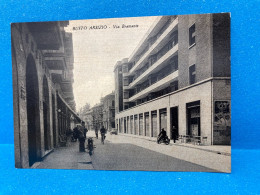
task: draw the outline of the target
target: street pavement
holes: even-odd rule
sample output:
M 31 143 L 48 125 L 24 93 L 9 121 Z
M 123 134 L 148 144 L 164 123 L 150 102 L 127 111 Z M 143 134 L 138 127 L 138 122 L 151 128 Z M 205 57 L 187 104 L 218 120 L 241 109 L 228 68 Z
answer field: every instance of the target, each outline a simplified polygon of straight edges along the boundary
M 190 171 L 195 172 L 199 171 L 206 172 L 216 172 L 216 170 L 211 169 L 192 163 L 175 158 L 152 150 L 137 146 L 133 144 L 129 143 L 120 143 L 114 142 L 117 135 L 108 135 L 104 145 L 99 140 L 95 140 L 96 149 L 94 155 L 90 158 L 92 158 L 92 164 L 94 169 L 99 170 L 140 170 L 151 171 Z M 169 146 L 163 145 L 167 148 Z
M 101 144 L 100 135 L 98 139 L 94 138 L 94 144 L 96 147 L 92 156 L 90 157 L 87 150 L 84 152 L 79 152 L 78 142 L 73 142 L 67 147 L 61 147 L 56 149 L 35 167 L 38 168 L 64 169 L 113 170 L 135 170 L 158 171 L 176 171 L 209 172 L 230 172 L 231 168 L 230 166 L 231 156 L 223 155 L 211 152 L 195 149 L 197 148 L 189 148 L 176 145 L 157 144 L 156 142 L 120 135 L 113 135 L 107 134 L 105 144 Z M 95 137 L 94 132 L 90 131 L 87 135 L 89 137 Z
M 79 143 L 77 142 L 70 142 L 68 146 L 67 147 L 63 147 L 55 148 L 54 151 L 47 156 L 39 163 L 35 167 L 35 168 L 44 169 L 86 169 L 90 170 L 93 169 L 91 159 L 88 153 L 84 152 L 79 152 Z
M 154 141 L 134 137 L 130 136 L 121 135 L 113 136 L 113 142 L 126 143 L 131 143 L 137 146 L 152 150 L 175 158 L 189 162 L 195 163 L 195 164 L 210 168 L 211 169 L 217 170 L 220 172 L 224 172 L 231 173 L 231 158 L 230 146 L 226 147 L 212 146 L 195 146 L 191 144 L 175 144 L 171 143 L 170 145 L 158 144 Z M 220 153 L 216 152 L 219 148 Z M 229 153 L 230 155 L 225 155 Z

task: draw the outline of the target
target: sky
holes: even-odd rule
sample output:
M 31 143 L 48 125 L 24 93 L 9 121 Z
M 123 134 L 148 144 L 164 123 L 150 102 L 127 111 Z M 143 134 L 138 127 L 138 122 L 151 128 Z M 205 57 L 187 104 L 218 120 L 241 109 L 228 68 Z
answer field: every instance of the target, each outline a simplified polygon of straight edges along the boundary
M 116 63 L 124 58 L 128 59 L 157 17 L 136 17 L 134 18 L 122 18 L 106 19 L 84 20 L 75 20 L 71 21 L 64 31 L 72 33 L 74 56 L 74 81 L 73 85 L 74 97 L 77 111 L 87 103 L 91 104 L 91 107 L 100 102 L 100 98 L 105 96 L 114 90 L 114 67 Z M 138 27 L 126 28 L 122 28 L 123 25 L 138 25 Z M 114 28 L 114 25 L 121 27 L 119 28 Z M 97 25 L 100 29 L 94 29 Z

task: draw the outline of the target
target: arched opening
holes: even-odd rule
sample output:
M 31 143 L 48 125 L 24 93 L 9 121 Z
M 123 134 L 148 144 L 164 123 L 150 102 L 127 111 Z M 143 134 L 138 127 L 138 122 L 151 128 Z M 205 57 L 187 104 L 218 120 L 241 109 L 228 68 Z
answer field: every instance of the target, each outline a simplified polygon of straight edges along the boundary
M 40 150 L 40 127 L 39 106 L 39 93 L 38 80 L 37 71 L 36 67 L 35 62 L 31 54 L 27 57 L 26 70 L 26 89 L 27 111 L 28 133 L 28 138 L 29 160 L 29 166 L 34 165 L 32 164 L 38 160 L 37 152 Z
M 44 140 L 45 150 L 49 150 L 51 149 L 51 145 L 50 128 L 50 112 L 49 95 L 49 91 L 48 82 L 46 76 L 44 76 L 43 81 L 43 113 L 44 131 Z

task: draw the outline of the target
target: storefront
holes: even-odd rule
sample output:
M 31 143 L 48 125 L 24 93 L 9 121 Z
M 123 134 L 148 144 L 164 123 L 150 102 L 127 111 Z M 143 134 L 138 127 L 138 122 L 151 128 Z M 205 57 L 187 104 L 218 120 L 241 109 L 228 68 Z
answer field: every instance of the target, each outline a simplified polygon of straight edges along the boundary
M 137 134 L 138 124 L 138 118 L 136 114 L 134 117 L 134 134 L 136 135 Z
M 148 136 L 149 138 L 150 134 L 149 127 L 150 126 L 149 121 L 149 113 L 145 113 L 145 136 Z
M 152 116 L 152 137 L 157 137 L 158 133 L 157 128 L 158 130 L 157 123 L 157 111 L 153 111 L 151 112 Z
M 166 131 L 167 131 L 167 112 L 166 107 L 165 109 L 161 109 L 160 112 L 160 130 L 163 129 Z
M 194 136 L 199 136 L 201 135 L 200 118 L 200 101 L 196 101 L 196 102 L 187 103 L 186 105 L 187 113 L 187 127 L 188 125 L 187 131 L 187 135 Z
M 231 125 L 230 106 L 230 101 L 215 101 L 214 104 L 214 115 L 213 134 L 213 144 L 216 145 L 230 145 L 231 139 Z
M 139 117 L 139 135 L 143 135 L 143 114 L 140 114 Z
M 133 134 L 133 116 L 130 116 L 130 134 Z

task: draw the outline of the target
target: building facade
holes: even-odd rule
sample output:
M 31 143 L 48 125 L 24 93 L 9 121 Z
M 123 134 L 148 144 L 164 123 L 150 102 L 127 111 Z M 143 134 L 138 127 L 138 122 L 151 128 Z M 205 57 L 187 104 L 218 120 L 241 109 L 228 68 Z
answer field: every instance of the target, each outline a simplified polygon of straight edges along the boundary
M 67 129 L 73 128 L 76 123 L 81 123 L 81 120 L 75 112 L 75 103 L 72 89 L 73 77 L 73 55 L 72 34 L 64 31 L 64 27 L 68 25 L 68 22 L 41 22 L 39 23 L 16 23 L 11 26 L 12 51 L 13 83 L 14 113 L 14 132 L 15 154 L 15 167 L 20 168 L 31 167 L 35 162 L 39 161 L 55 147 L 61 146 L 64 141 Z
M 115 128 L 115 97 L 114 92 L 112 92 L 104 97 L 103 104 L 103 124 L 105 128 L 109 131 L 113 129 L 111 128 Z
M 103 101 L 100 102 L 102 103 L 96 104 L 97 105 L 93 106 L 92 111 L 92 115 L 93 121 L 92 119 L 93 125 L 93 129 L 96 130 L 100 130 L 103 124 Z
M 93 126 L 93 110 L 91 109 L 87 111 L 82 119 L 85 121 L 86 128 L 89 130 L 93 130 L 94 129 Z
M 126 133 L 142 136 L 157 137 L 160 131 L 163 127 L 167 132 L 167 136 L 173 137 L 172 131 L 173 125 L 177 130 L 177 135 L 182 136 L 200 136 L 204 138 L 207 145 L 230 145 L 231 137 L 231 115 L 230 111 L 231 107 L 230 50 L 230 15 L 225 14 L 206 14 L 198 15 L 166 16 L 158 17 L 130 57 L 116 63 L 114 71 L 116 84 L 115 86 L 116 126 L 120 133 Z

